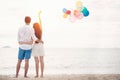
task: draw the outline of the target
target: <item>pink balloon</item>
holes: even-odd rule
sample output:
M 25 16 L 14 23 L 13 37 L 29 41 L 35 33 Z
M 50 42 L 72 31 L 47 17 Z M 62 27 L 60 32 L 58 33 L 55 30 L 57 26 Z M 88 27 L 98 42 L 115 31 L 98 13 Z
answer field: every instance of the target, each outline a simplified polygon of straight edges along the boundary
M 75 16 L 77 17 L 81 14 L 77 11 Z
M 69 19 L 71 23 L 72 22 L 75 22 L 76 21 L 76 17 L 74 15 L 70 15 Z
M 78 12 L 76 14 L 76 18 L 78 19 L 82 19 L 84 17 L 83 14 L 84 13 Z

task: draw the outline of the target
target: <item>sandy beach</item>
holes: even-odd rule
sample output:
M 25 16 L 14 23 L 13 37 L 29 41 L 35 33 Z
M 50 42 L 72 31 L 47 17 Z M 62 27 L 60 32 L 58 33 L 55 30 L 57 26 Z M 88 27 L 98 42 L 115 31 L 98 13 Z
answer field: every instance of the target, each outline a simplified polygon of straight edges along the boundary
M 44 78 L 39 78 L 41 77 L 37 78 L 33 78 L 35 77 L 32 75 L 28 78 L 23 78 L 25 77 L 20 76 L 17 78 L 12 77 L 14 76 L 8 75 L 0 75 L 0 80 L 120 80 L 120 74 L 71 74 L 69 75 L 63 74 L 59 75 L 45 75 Z

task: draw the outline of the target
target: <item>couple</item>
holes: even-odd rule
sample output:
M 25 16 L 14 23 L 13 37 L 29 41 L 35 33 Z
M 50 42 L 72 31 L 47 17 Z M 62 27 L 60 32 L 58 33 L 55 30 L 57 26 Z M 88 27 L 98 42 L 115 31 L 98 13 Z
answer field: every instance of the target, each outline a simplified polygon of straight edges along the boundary
M 43 48 L 42 33 L 41 22 L 40 20 L 40 24 L 38 23 L 34 23 L 33 25 L 33 29 L 30 25 L 31 19 L 29 16 L 26 16 L 25 19 L 25 25 L 18 30 L 18 40 L 19 46 L 18 57 L 18 61 L 16 67 L 16 75 L 15 77 L 17 78 L 19 74 L 19 71 L 21 66 L 22 60 L 26 59 L 25 60 L 24 71 L 24 77 L 27 78 L 27 74 L 29 66 L 29 60 L 31 56 L 31 53 L 34 57 L 36 70 L 36 76 L 34 77 L 38 77 L 39 75 L 39 61 L 40 63 L 41 73 L 41 77 L 43 77 L 44 67 L 44 52 Z

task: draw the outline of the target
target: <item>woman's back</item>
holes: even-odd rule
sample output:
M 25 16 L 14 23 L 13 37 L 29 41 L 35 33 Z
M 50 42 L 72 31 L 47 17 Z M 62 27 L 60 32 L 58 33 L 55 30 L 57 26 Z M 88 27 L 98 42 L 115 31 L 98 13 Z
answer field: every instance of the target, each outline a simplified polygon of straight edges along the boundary
M 34 23 L 33 26 L 35 33 L 36 37 L 40 40 L 42 40 L 42 28 L 40 24 L 38 23 Z

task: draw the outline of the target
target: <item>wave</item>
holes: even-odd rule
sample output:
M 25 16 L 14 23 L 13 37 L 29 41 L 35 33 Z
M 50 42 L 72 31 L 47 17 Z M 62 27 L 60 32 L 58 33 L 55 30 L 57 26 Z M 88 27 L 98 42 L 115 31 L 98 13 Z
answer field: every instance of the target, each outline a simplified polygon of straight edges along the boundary
M 11 48 L 11 46 L 7 46 L 9 45 L 5 46 L 0 45 L 0 48 Z

